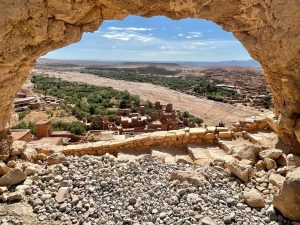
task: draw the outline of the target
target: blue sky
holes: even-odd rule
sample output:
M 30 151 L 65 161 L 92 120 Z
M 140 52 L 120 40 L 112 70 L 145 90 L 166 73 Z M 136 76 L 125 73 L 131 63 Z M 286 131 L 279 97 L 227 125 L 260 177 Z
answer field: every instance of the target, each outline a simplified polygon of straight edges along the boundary
M 45 58 L 64 59 L 97 60 L 114 60 L 137 61 L 217 61 L 240 60 L 249 60 L 251 57 L 242 45 L 232 34 L 221 29 L 222 28 L 210 21 L 197 19 L 185 19 L 176 21 L 162 16 L 149 18 L 145 18 L 134 16 L 130 16 L 122 21 L 104 21 L 100 28 L 95 33 L 85 33 L 80 42 L 71 45 L 64 48 L 53 51 L 44 56 Z

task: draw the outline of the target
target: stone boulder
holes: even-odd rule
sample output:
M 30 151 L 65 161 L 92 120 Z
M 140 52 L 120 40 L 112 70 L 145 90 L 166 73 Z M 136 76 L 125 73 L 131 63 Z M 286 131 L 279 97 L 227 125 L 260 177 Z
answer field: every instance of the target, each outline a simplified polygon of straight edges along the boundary
M 242 199 L 244 199 L 245 203 L 251 207 L 258 208 L 263 208 L 265 204 L 265 202 L 263 196 L 260 192 L 253 188 L 249 191 L 243 192 Z
M 58 164 L 62 163 L 66 161 L 66 158 L 64 154 L 59 152 L 55 152 L 57 153 L 54 153 L 48 157 L 47 158 L 47 164 L 50 165 Z
M 251 178 L 252 174 L 252 166 L 250 165 L 240 164 L 240 162 L 236 161 L 230 161 L 232 162 L 227 162 L 225 166 L 231 171 L 231 173 L 237 177 L 244 182 L 246 182 Z
M 277 160 L 282 154 L 282 150 L 276 149 L 266 149 L 268 150 L 264 150 L 259 153 L 259 155 L 262 159 L 269 158 L 274 159 L 272 160 Z
M 264 170 L 266 169 L 265 164 L 263 160 L 260 160 L 256 163 L 255 168 L 257 171 Z
M 11 170 L 6 174 L 2 177 L 0 179 L 0 186 L 11 186 L 19 183 L 25 180 L 26 180 L 27 177 L 25 173 L 19 168 L 15 168 Z
M 300 220 L 300 167 L 297 168 L 289 172 L 288 173 L 281 189 L 279 193 L 275 195 L 273 199 L 273 203 L 274 207 L 278 209 L 284 216 L 292 220 Z
M 0 194 L 2 194 L 8 191 L 8 188 L 3 186 L 0 186 Z
M 27 143 L 25 141 L 21 141 L 17 140 L 13 142 L 11 149 L 11 154 L 12 156 L 16 156 L 20 155 L 25 151 Z
M 37 171 L 37 168 L 35 166 L 31 165 L 29 165 L 29 167 L 28 165 L 24 171 L 24 173 L 28 176 L 34 175 Z
M 277 165 L 275 161 L 273 159 L 269 158 L 264 158 L 264 162 L 265 166 L 267 169 L 268 170 L 277 169 Z
M 273 185 L 279 187 L 281 187 L 283 185 L 285 178 L 285 177 L 279 174 L 276 174 L 274 173 L 270 175 L 269 178 L 269 182 Z
M 55 198 L 55 199 L 58 203 L 62 203 L 63 202 L 68 198 L 70 189 L 69 187 L 62 187 L 60 188 L 59 188 L 58 192 Z
M 31 161 L 34 160 L 37 154 L 37 152 L 35 148 L 27 146 L 23 153 L 21 154 L 21 158 L 27 161 Z

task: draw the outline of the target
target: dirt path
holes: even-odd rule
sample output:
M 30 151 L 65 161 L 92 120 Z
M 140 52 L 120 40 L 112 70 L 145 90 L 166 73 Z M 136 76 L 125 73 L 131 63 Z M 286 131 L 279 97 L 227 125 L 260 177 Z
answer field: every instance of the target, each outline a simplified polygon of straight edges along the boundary
M 211 125 L 215 125 L 222 121 L 227 125 L 231 124 L 246 117 L 260 114 L 261 112 L 251 107 L 242 106 L 233 106 L 229 104 L 221 103 L 201 98 L 186 94 L 163 87 L 147 83 L 141 83 L 115 80 L 99 77 L 94 75 L 75 72 L 62 72 L 44 71 L 34 70 L 35 74 L 39 74 L 44 73 L 51 77 L 57 77 L 72 82 L 79 82 L 93 85 L 104 86 L 108 86 L 121 91 L 127 90 L 133 94 L 139 95 L 141 99 L 146 100 L 148 99 L 152 102 L 159 101 L 163 104 L 172 103 L 175 109 L 188 111 L 190 113 L 203 119 L 205 124 Z

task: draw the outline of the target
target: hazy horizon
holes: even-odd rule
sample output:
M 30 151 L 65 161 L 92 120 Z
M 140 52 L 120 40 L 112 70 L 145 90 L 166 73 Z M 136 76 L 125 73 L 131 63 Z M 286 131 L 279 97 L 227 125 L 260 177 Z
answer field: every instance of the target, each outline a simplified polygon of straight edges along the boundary
M 186 62 L 198 62 L 200 63 L 205 62 L 210 63 L 227 62 L 257 62 L 257 61 L 253 59 L 243 60 L 235 60 L 209 61 L 202 61 L 180 60 L 172 61 L 166 60 L 168 61 L 160 60 L 130 60 L 112 59 L 84 59 L 68 58 L 64 59 L 56 58 L 50 58 L 45 55 L 37 59 L 51 60 L 64 61 L 87 61 L 106 62 L 137 62 L 137 63 L 141 62 L 145 62 L 152 63 L 150 62 L 159 63 L 167 63 Z

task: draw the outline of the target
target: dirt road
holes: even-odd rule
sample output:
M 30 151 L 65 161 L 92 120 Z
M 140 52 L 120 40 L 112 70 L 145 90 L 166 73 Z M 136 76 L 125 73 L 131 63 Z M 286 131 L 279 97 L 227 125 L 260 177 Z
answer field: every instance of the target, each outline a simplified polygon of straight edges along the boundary
M 133 94 L 139 95 L 142 100 L 149 100 L 152 102 L 159 101 L 163 104 L 172 103 L 175 109 L 187 111 L 192 114 L 203 119 L 205 124 L 210 125 L 215 125 L 222 121 L 227 125 L 231 124 L 247 117 L 260 114 L 261 112 L 251 107 L 242 106 L 233 106 L 229 104 L 221 103 L 189 95 L 163 87 L 147 83 L 141 83 L 115 80 L 99 77 L 94 75 L 75 72 L 57 72 L 34 70 L 35 74 L 39 74 L 43 73 L 51 77 L 61 78 L 70 82 L 79 82 L 93 85 L 104 86 L 108 86 L 121 91 L 127 90 Z

